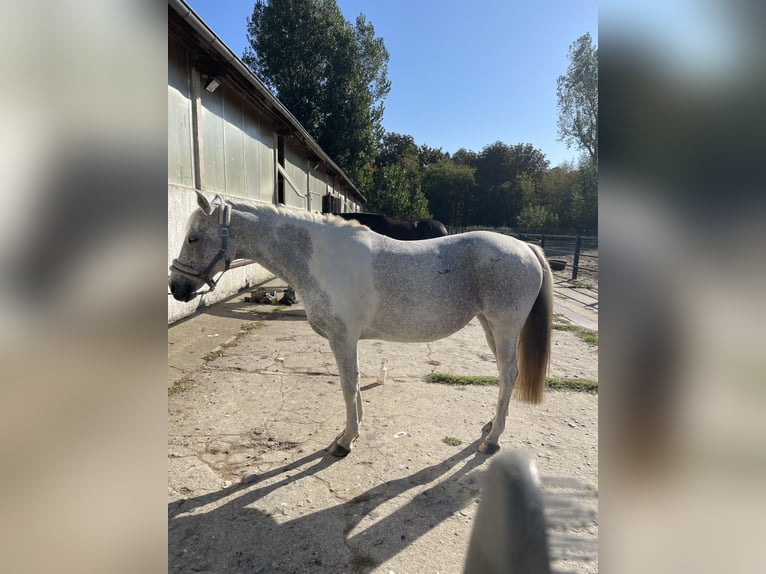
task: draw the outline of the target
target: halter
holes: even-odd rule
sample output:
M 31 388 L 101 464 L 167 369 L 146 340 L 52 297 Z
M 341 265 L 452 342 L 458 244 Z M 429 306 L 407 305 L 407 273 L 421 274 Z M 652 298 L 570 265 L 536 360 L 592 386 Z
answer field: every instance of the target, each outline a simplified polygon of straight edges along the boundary
M 175 271 L 185 276 L 196 279 L 202 279 L 210 288 L 210 292 L 215 289 L 217 282 L 210 274 L 212 270 L 221 259 L 224 258 L 224 269 L 221 274 L 230 268 L 231 264 L 231 260 L 227 254 L 227 249 L 229 233 L 228 227 L 231 223 L 231 206 L 222 203 L 219 213 L 218 222 L 220 226 L 221 248 L 206 268 L 201 272 L 174 259 L 170 267 L 170 271 Z

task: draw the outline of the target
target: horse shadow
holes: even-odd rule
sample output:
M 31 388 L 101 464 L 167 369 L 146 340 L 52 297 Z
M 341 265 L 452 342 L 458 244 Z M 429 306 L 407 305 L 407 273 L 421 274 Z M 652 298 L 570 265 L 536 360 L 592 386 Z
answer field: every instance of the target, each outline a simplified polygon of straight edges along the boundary
M 487 460 L 487 456 L 477 452 L 478 440 L 445 460 L 404 477 L 384 482 L 342 503 L 289 520 L 278 521 L 272 516 L 253 506 L 256 501 L 303 478 L 312 477 L 322 481 L 321 472 L 340 460 L 321 450 L 271 471 L 246 478 L 239 484 L 193 498 L 169 504 L 168 556 L 169 572 L 199 571 L 204 572 L 232 571 L 255 572 L 367 572 L 394 556 L 442 522 L 470 504 L 479 495 L 478 474 L 468 477 L 469 473 Z M 430 485 L 388 515 L 381 506 L 413 489 Z M 205 511 L 202 507 L 217 502 L 215 509 Z M 281 476 L 281 480 L 261 486 L 257 485 Z M 439 479 L 458 465 L 462 466 L 445 478 Z

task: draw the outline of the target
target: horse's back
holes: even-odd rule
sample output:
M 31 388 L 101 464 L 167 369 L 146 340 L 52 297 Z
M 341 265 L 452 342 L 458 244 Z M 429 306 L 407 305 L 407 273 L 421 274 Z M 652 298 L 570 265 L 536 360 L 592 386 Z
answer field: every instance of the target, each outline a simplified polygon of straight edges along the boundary
M 526 243 L 510 236 L 486 231 L 475 231 L 429 239 L 417 242 L 403 242 L 380 236 L 372 246 L 373 266 L 390 275 L 395 275 L 398 281 L 409 277 L 424 284 L 452 274 L 451 280 L 458 278 L 472 282 L 484 282 L 494 277 L 505 278 L 530 269 L 540 269 L 539 261 Z M 489 275 L 481 276 L 489 271 Z
M 416 242 L 400 242 L 381 237 L 372 248 L 373 287 L 377 296 L 378 308 L 368 336 L 406 340 L 432 340 L 447 336 L 461 328 L 477 315 L 507 309 L 526 316 L 539 289 L 542 279 L 541 267 L 532 250 L 522 242 L 510 237 L 490 232 L 472 232 Z

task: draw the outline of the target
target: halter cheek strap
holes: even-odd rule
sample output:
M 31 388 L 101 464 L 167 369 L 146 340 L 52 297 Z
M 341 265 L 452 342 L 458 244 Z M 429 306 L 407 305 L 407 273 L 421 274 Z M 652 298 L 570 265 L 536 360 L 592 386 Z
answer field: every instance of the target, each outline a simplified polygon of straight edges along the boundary
M 231 267 L 231 260 L 227 253 L 229 233 L 229 228 L 231 221 L 231 205 L 221 205 L 219 212 L 219 219 L 221 243 L 221 247 L 207 267 L 201 272 L 174 259 L 170 267 L 171 270 L 195 279 L 202 279 L 210 288 L 210 292 L 215 289 L 217 282 L 211 275 L 211 271 L 222 258 L 224 261 L 224 269 L 221 273 L 221 275 Z

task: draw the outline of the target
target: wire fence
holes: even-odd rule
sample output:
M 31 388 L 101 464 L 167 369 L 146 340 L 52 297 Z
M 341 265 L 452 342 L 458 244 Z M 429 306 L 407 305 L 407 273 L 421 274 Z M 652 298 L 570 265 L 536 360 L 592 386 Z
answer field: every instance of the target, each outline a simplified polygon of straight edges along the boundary
M 597 289 L 599 264 L 598 249 L 598 237 L 590 236 L 553 235 L 545 234 L 520 234 L 519 238 L 542 246 L 554 273 L 566 276 L 573 281 L 590 282 Z

